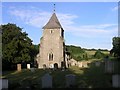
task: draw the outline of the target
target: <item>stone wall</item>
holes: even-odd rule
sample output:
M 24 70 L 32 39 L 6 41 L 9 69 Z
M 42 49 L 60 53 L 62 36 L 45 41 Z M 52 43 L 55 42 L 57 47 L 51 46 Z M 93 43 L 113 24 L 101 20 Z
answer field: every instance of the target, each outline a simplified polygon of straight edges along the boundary
M 43 30 L 43 36 L 40 42 L 41 42 L 40 45 L 40 52 L 38 56 L 40 57 L 37 58 L 38 62 L 38 68 L 43 68 L 43 64 L 44 65 L 48 68 L 53 67 L 56 62 L 58 65 L 58 67 L 61 67 L 61 62 L 65 60 L 64 57 L 65 59 L 64 50 L 64 39 L 61 35 L 61 30 L 63 29 L 47 29 Z M 49 54 L 52 53 L 53 55 L 53 60 L 49 60 Z

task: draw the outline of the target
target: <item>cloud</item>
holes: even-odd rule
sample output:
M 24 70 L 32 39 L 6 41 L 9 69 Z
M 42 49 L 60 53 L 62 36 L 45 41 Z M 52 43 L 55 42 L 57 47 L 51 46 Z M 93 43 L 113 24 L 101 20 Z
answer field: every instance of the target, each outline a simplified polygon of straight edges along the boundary
M 116 31 L 117 27 L 116 29 L 117 25 L 115 24 L 104 24 L 94 25 L 90 25 L 76 26 L 76 24 L 74 20 L 78 18 L 80 18 L 76 15 L 59 13 L 57 13 L 58 18 L 60 21 L 60 22 L 67 33 L 68 32 L 73 32 L 71 33 L 76 35 L 83 36 L 87 36 L 91 35 L 92 37 L 96 37 L 100 35 L 107 35 L 107 36 L 112 34 L 112 33 Z M 16 18 L 20 20 L 26 24 L 31 25 L 35 27 L 42 28 L 48 21 L 51 16 L 52 13 L 43 11 L 41 10 L 36 10 L 35 7 L 30 7 L 34 9 L 30 10 L 32 9 L 21 9 L 23 10 L 19 9 L 11 8 L 10 13 L 12 15 L 16 16 Z M 86 34 L 89 33 L 89 35 Z M 110 30 L 105 30 L 108 29 Z
M 76 37 L 76 35 L 80 37 L 89 38 L 89 39 L 92 38 L 99 38 L 101 35 L 102 37 L 101 38 L 110 37 L 117 34 L 117 25 L 115 24 L 101 24 L 99 25 L 91 25 L 77 26 L 65 26 L 66 33 L 67 32 L 71 32 L 72 35 L 73 33 Z M 107 29 L 109 30 L 106 30 Z
M 32 25 L 32 26 L 40 28 L 46 24 L 51 16 L 52 13 L 39 10 L 33 9 L 35 10 L 28 9 L 30 10 L 26 9 L 27 10 L 23 9 L 25 10 L 21 9 L 23 10 L 19 9 L 11 8 L 11 10 L 9 12 L 11 15 L 16 16 L 17 19 L 20 20 L 21 20 L 26 24 Z M 78 17 L 75 15 L 68 14 L 64 14 L 58 13 L 58 15 L 57 15 L 60 21 L 64 26 L 74 24 L 73 20 Z M 35 7 L 30 7 L 33 8 Z
M 118 11 L 116 10 L 120 9 L 120 5 L 118 4 L 119 5 L 114 7 L 113 6 L 112 11 Z
M 90 25 L 76 26 L 74 20 L 78 18 L 78 16 L 77 15 L 58 13 L 57 15 L 63 27 L 66 31 L 76 33 L 77 31 L 77 33 L 79 32 L 83 34 L 84 33 L 88 33 L 94 35 L 94 34 L 97 35 L 97 33 L 100 34 L 107 33 L 111 33 L 112 30 L 106 30 L 106 28 L 114 27 L 117 25 L 115 24 L 104 24 L 94 25 Z M 51 16 L 51 13 L 50 12 L 46 12 L 41 10 L 37 10 L 33 8 L 35 7 L 30 7 L 34 9 L 33 10 L 29 9 L 16 9 L 12 7 L 10 11 L 10 14 L 16 16 L 17 19 L 21 20 L 26 24 L 31 25 L 35 27 L 42 28 L 48 21 Z
M 99 38 L 101 42 L 105 42 L 107 41 L 108 43 L 108 39 L 111 40 L 111 38 L 115 35 L 117 35 L 117 26 L 118 28 L 117 24 L 113 24 L 109 23 L 93 25 L 82 25 L 82 26 L 77 24 L 74 20 L 79 18 L 79 16 L 71 14 L 65 13 L 57 13 L 57 16 L 59 20 L 65 31 L 66 36 L 68 32 L 72 34 L 71 35 L 70 37 L 74 37 L 73 38 L 77 36 L 77 37 L 82 38 L 89 39 L 87 40 L 94 39 L 92 40 L 98 39 L 99 41 Z M 11 9 L 10 7 L 9 13 L 20 21 L 21 21 L 26 24 L 29 25 L 39 28 L 42 28 L 48 21 L 51 16 L 52 13 L 50 12 L 43 11 L 34 7 L 31 7 L 31 9 L 17 9 L 12 7 Z M 108 47 L 106 46 L 112 42 L 110 40 L 109 43 L 107 45 L 103 45 L 102 43 L 98 45 L 97 43 L 96 47 L 104 46 Z M 114 11 L 116 8 L 117 7 L 114 7 Z M 78 46 L 77 42 L 76 43 Z
M 114 6 L 116 7 L 112 8 L 112 11 L 114 11 L 118 10 L 118 6 Z

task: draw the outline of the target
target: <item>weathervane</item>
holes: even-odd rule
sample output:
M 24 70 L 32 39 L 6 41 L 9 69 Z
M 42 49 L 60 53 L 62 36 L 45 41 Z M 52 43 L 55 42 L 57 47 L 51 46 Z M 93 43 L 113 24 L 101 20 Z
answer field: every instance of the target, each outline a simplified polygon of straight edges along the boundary
M 55 3 L 54 5 L 54 13 L 55 11 Z

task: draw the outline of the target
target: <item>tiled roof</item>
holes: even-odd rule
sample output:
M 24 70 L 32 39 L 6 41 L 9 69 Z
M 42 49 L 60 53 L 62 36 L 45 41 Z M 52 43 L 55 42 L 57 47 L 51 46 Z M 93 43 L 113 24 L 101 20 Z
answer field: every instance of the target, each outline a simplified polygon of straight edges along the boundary
M 48 22 L 43 28 L 44 29 L 51 29 L 58 28 L 62 28 L 62 27 L 55 13 L 53 13 L 53 14 Z

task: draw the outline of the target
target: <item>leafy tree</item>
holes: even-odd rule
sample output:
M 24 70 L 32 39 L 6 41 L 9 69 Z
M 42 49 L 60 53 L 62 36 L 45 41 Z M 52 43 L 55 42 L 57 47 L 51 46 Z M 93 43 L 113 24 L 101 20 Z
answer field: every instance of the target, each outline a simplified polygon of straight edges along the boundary
M 83 55 L 84 57 L 85 51 L 85 50 L 80 47 L 71 45 L 69 46 L 67 45 L 66 47 L 68 52 L 70 52 L 71 57 L 78 61 L 79 61 L 84 59 Z
M 104 57 L 104 54 L 99 50 L 97 50 L 94 55 L 94 57 L 99 59 Z
M 29 38 L 27 33 L 26 32 L 22 32 L 22 28 L 19 27 L 14 24 L 9 23 L 5 25 L 1 25 L 2 29 L 2 52 L 3 56 L 2 58 L 3 68 L 6 63 L 6 61 L 9 65 L 18 63 L 27 62 L 33 62 L 34 60 L 34 56 L 35 56 L 37 52 L 32 43 L 32 40 Z
M 113 43 L 113 47 L 110 52 L 110 53 L 114 55 L 114 57 L 120 57 L 120 37 L 113 37 L 112 41 L 113 39 L 112 45 Z

